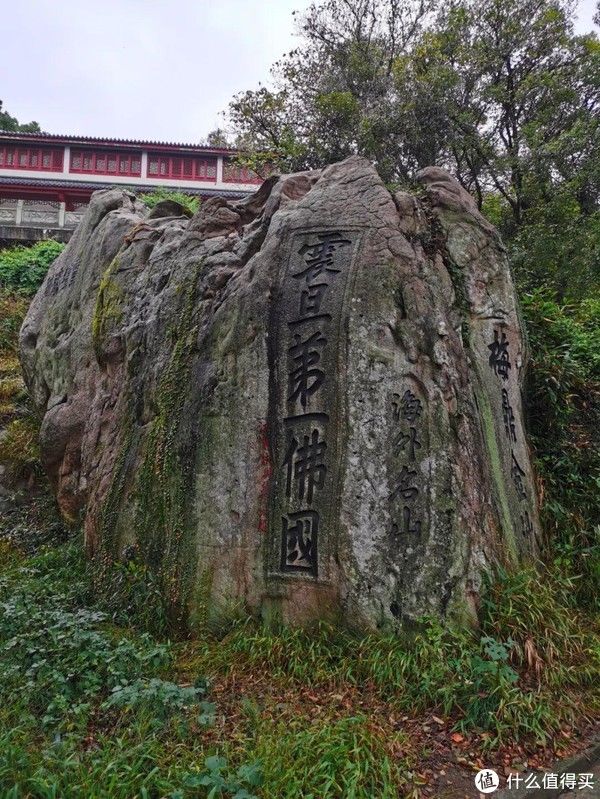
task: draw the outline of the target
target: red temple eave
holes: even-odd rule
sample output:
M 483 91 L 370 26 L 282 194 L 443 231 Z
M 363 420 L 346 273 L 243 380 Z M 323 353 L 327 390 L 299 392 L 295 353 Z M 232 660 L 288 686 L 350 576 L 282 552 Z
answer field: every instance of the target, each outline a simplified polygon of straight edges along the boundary
M 40 240 L 50 229 L 63 241 L 67 241 L 82 215 L 94 192 L 114 188 L 143 193 L 159 190 L 180 191 L 206 199 L 217 196 L 229 199 L 238 199 L 254 192 L 263 181 L 262 177 L 235 160 L 236 150 L 202 145 L 82 136 L 65 136 L 57 134 L 0 131 L 0 244 Z
M 137 193 L 151 192 L 157 189 L 157 185 L 145 185 L 137 183 L 130 186 L 115 185 L 109 181 L 105 183 L 96 182 L 92 183 L 82 183 L 71 181 L 15 178 L 0 176 L 0 197 L 27 200 L 36 200 L 45 199 L 66 202 L 68 210 L 73 202 L 88 202 L 93 192 L 109 188 L 120 188 L 133 190 Z M 227 198 L 239 199 L 241 193 L 235 190 L 231 191 L 194 186 L 185 189 L 186 194 L 194 194 L 201 197 L 220 196 Z
M 98 187 L 90 188 L 78 186 L 47 186 L 41 185 L 33 186 L 29 186 L 25 184 L 5 184 L 0 177 L 0 196 L 7 198 L 12 198 L 26 200 L 37 200 L 42 199 L 55 200 L 61 202 L 66 202 L 68 207 L 73 202 L 84 202 L 88 201 L 92 193 L 102 187 Z
M 122 149 L 140 149 L 158 152 L 174 152 L 189 153 L 194 151 L 209 155 L 235 156 L 237 151 L 227 148 L 222 148 L 196 144 L 160 142 L 143 140 L 80 136 L 68 136 L 59 134 L 13 132 L 0 130 L 0 141 L 26 140 L 33 143 L 63 146 L 91 146 L 106 147 Z

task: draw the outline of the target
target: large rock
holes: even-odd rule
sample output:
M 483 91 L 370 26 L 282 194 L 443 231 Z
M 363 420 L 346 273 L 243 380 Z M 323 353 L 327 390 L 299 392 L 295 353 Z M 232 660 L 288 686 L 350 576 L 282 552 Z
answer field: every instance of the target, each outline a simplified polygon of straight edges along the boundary
M 194 627 L 245 611 L 297 622 L 327 616 L 370 627 L 413 622 L 424 614 L 473 616 L 485 572 L 495 563 L 512 564 L 535 551 L 538 526 L 534 480 L 524 431 L 521 395 L 525 357 L 516 299 L 504 251 L 496 234 L 458 184 L 440 168 L 423 170 L 420 194 L 390 193 L 368 161 L 354 157 L 324 170 L 269 179 L 255 195 L 240 201 L 208 200 L 191 220 L 170 206 L 149 215 L 131 194 L 117 189 L 95 193 L 86 216 L 34 300 L 21 332 L 22 364 L 31 393 L 42 415 L 41 450 L 64 514 L 73 521 L 83 515 L 86 541 L 101 580 L 111 560 L 136 557 L 156 570 L 175 617 Z

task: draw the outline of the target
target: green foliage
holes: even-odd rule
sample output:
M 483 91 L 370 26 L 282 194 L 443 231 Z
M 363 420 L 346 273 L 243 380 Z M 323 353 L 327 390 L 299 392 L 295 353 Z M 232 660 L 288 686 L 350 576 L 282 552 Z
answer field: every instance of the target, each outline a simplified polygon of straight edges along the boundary
M 193 708 L 201 710 L 200 720 L 203 725 L 209 725 L 214 721 L 215 707 L 213 703 L 201 701 L 200 697 L 206 693 L 206 683 L 195 686 L 183 686 L 157 678 L 142 678 L 126 684 L 120 684 L 114 687 L 110 696 L 101 706 L 106 709 L 118 708 L 141 713 L 147 717 L 159 722 L 163 722 L 174 714 Z
M 207 799 L 214 799 L 218 797 L 230 796 L 234 799 L 257 799 L 256 795 L 249 792 L 247 788 L 255 788 L 261 785 L 262 781 L 261 767 L 258 762 L 241 766 L 233 775 L 228 767 L 227 759 L 216 755 L 206 758 L 204 771 L 196 774 L 189 774 L 184 777 L 183 783 L 186 788 L 207 788 Z
M 71 734 L 50 740 L 39 738 L 30 724 L 22 723 L 4 734 L 0 729 L 0 795 L 13 799 L 99 799 L 154 799 L 159 796 L 173 799 L 198 799 L 206 794 L 194 789 L 185 789 L 182 782 L 203 756 L 203 750 L 192 741 L 188 747 L 179 740 L 175 746 L 165 735 L 158 735 L 153 727 L 137 722 L 122 729 L 112 729 L 109 734 L 91 734 L 87 742 Z
M 206 691 L 206 682 L 200 680 L 191 688 L 159 678 L 172 661 L 170 645 L 109 625 L 107 615 L 94 604 L 96 597 L 86 567 L 80 542 L 44 551 L 26 560 L 12 556 L 2 560 L 0 572 L 0 792 L 1 796 L 83 799 L 108 795 L 115 799 L 158 796 L 198 797 L 198 791 L 184 788 L 184 779 L 206 755 L 197 731 L 215 722 L 215 705 L 201 700 Z
M 41 284 L 50 266 L 62 251 L 66 245 L 52 240 L 39 242 L 29 247 L 18 246 L 0 251 L 0 289 L 6 289 L 26 295 L 31 295 L 35 293 Z
M 164 645 L 154 643 L 149 636 L 141 636 L 136 639 L 119 637 L 106 626 L 107 616 L 101 611 L 85 605 L 90 587 L 84 573 L 79 544 L 65 549 L 33 558 L 27 565 L 19 566 L 0 578 L 0 696 L 3 702 L 27 708 L 28 712 L 41 718 L 43 724 L 54 728 L 78 723 L 86 718 L 92 701 L 117 687 L 161 670 L 169 663 L 169 649 Z M 64 559 L 64 563 L 57 564 L 58 557 Z
M 24 479 L 35 473 L 40 473 L 38 437 L 39 433 L 39 423 L 36 417 L 31 415 L 26 417 L 14 419 L 8 423 L 0 440 L 0 460 L 6 464 L 8 471 L 7 477 L 12 481 Z
M 320 167 L 358 152 L 374 162 L 387 185 L 413 182 L 419 169 L 433 164 L 449 169 L 473 196 L 506 238 L 519 284 L 527 290 L 549 285 L 559 300 L 579 298 L 600 287 L 600 44 L 594 31 L 578 36 L 574 31 L 575 5 L 567 0 L 460 0 L 448 4 L 430 0 L 419 3 L 396 3 L 389 0 L 369 0 L 354 6 L 342 0 L 319 0 L 298 18 L 301 44 L 273 66 L 274 88 L 264 86 L 238 94 L 229 105 L 230 120 L 247 163 L 260 172 L 266 162 L 288 172 Z
M 560 303 L 578 301 L 594 296 L 600 289 L 600 211 L 585 214 L 576 198 L 566 189 L 562 192 L 557 191 L 550 200 L 537 203 L 524 213 L 523 225 L 517 231 L 511 231 L 511 225 L 507 226 L 506 217 L 495 222 L 505 232 L 510 251 L 511 262 L 520 288 L 526 292 L 533 292 L 544 286 Z
M 544 525 L 549 537 L 548 558 L 554 558 L 567 575 L 574 578 L 572 597 L 585 605 L 598 607 L 598 586 L 600 579 L 600 506 L 598 502 L 600 478 L 600 302 L 596 297 L 572 306 L 557 305 L 547 290 L 523 295 L 522 302 L 530 343 L 531 360 L 528 373 L 527 400 L 528 427 L 535 450 L 537 469 L 542 481 L 544 500 L 542 507 Z
M 293 680 L 306 685 L 322 685 L 331 682 L 340 682 L 352 674 L 344 670 L 352 665 L 345 661 L 351 639 L 344 633 L 337 634 L 331 626 L 322 621 L 316 628 L 309 630 L 297 627 L 282 626 L 273 631 L 247 620 L 236 625 L 232 633 L 225 638 L 219 650 L 211 655 L 212 666 L 227 669 L 241 659 L 248 667 L 259 671 L 267 666 L 275 679 Z
M 144 564 L 138 563 L 134 560 L 113 563 L 106 578 L 99 587 L 98 601 L 102 609 L 109 613 L 113 622 L 122 625 L 131 625 L 142 631 L 146 631 L 158 636 L 165 635 L 168 629 L 168 616 L 165 599 L 162 593 L 161 585 L 154 571 Z
M 224 638 L 185 644 L 194 655 L 194 672 L 231 673 L 238 678 L 266 673 L 271 689 L 282 688 L 285 696 L 296 696 L 299 688 L 318 694 L 326 709 L 332 688 L 345 694 L 356 692 L 361 702 L 352 710 L 307 716 L 283 705 L 274 716 L 269 699 L 263 711 L 251 700 L 231 704 L 233 726 L 217 724 L 216 705 L 205 700 L 208 684 L 202 675 L 194 683 L 176 678 L 169 646 L 114 624 L 129 621 L 117 614 L 110 620 L 91 583 L 79 543 L 54 548 L 27 559 L 8 553 L 0 572 L 0 794 L 81 799 L 105 794 L 118 799 L 159 796 L 183 799 L 206 797 L 356 797 L 397 797 L 416 768 L 413 759 L 397 758 L 408 742 L 405 733 L 389 727 L 386 715 L 376 723 L 366 712 L 370 696 L 399 713 L 447 713 L 460 731 L 484 733 L 488 747 L 504 740 L 543 741 L 576 716 L 578 689 L 584 689 L 588 712 L 598 705 L 600 638 L 595 628 L 572 609 L 571 584 L 550 574 L 543 579 L 532 569 L 512 575 L 502 572 L 489 585 L 482 615 L 483 634 L 445 627 L 429 619 L 410 637 L 371 635 L 365 637 L 322 624 L 311 631 L 287 627 L 271 631 L 250 622 L 240 624 Z M 224 730 L 229 737 L 215 748 L 214 737 Z M 531 659 L 532 641 L 543 670 Z M 133 569 L 132 584 L 142 580 L 142 573 Z
M 196 213 L 200 206 L 200 198 L 197 196 L 178 191 L 173 191 L 161 188 L 157 188 L 151 192 L 139 194 L 138 199 L 142 201 L 146 207 L 152 209 L 160 202 L 170 200 L 180 204 L 192 214 Z
M 551 587 L 537 594 L 537 603 L 527 599 L 540 575 L 530 569 L 516 575 L 500 574 L 485 603 L 485 633 L 479 637 L 469 630 L 445 627 L 433 619 L 425 620 L 422 627 L 412 638 L 376 635 L 361 637 L 323 625 L 310 631 L 285 627 L 270 631 L 246 622 L 227 636 L 215 651 L 210 647 L 199 663 L 204 669 L 231 670 L 246 669 L 253 674 L 267 671 L 274 679 L 319 689 L 346 684 L 369 685 L 383 698 L 408 711 L 433 709 L 456 717 L 458 729 L 486 731 L 490 746 L 508 738 L 545 740 L 565 721 L 571 719 L 575 708 L 565 692 L 557 704 L 554 689 L 586 688 L 600 682 L 600 636 L 589 631 L 589 622 L 573 612 L 566 589 L 554 596 Z M 539 676 L 539 668 L 531 660 L 536 646 L 544 659 L 543 692 L 530 689 L 527 675 Z M 550 620 L 547 632 L 542 629 L 545 615 Z
M 225 149 L 232 149 L 232 144 L 226 131 L 221 128 L 216 128 L 208 133 L 204 141 L 204 146 Z
M 594 34 L 578 37 L 573 34 L 573 7 L 568 2 L 496 0 L 443 4 L 432 0 L 417 4 L 399 4 L 384 0 L 372 0 L 351 8 L 342 0 L 319 0 L 298 19 L 302 44 L 273 66 L 275 89 L 263 87 L 237 95 L 230 105 L 230 117 L 240 142 L 257 150 L 274 151 L 288 168 L 296 169 L 323 165 L 356 151 L 374 160 L 387 183 L 413 176 L 417 168 L 433 164 L 448 165 L 479 198 L 491 187 L 502 195 L 519 222 L 533 184 L 538 187 L 555 178 L 589 188 L 596 184 L 592 159 L 598 154 L 594 144 L 597 102 L 598 47 Z
M 286 799 L 299 797 L 325 799 L 340 797 L 347 799 L 395 799 L 399 794 L 399 787 L 404 781 L 402 770 L 403 762 L 396 761 L 390 754 L 389 745 L 403 738 L 396 732 L 375 730 L 364 715 L 336 720 L 318 719 L 310 723 L 302 717 L 283 722 L 266 721 L 258 724 L 256 750 L 264 771 L 265 795 Z
M 562 712 L 567 715 L 568 707 L 551 707 L 548 698 L 534 693 L 518 681 L 518 674 L 507 664 L 513 641 L 492 638 L 486 635 L 478 638 L 463 630 L 445 628 L 432 619 L 408 647 L 392 637 L 383 641 L 376 638 L 367 639 L 360 648 L 366 674 L 383 692 L 390 683 L 399 694 L 399 703 L 408 710 L 416 708 L 423 709 L 432 707 L 457 717 L 456 728 L 463 731 L 478 730 L 488 733 L 488 745 L 492 746 L 508 738 L 532 738 L 542 742 L 558 728 Z
M 19 123 L 16 117 L 11 116 L 7 111 L 3 111 L 3 104 L 0 99 L 0 131 L 17 132 L 26 132 L 37 133 L 41 132 L 39 124 L 34 121 L 27 123 Z
M 15 355 L 17 351 L 18 333 L 27 309 L 28 303 L 26 298 L 18 294 L 5 290 L 0 287 L 0 358 L 4 361 L 7 356 Z M 0 251 L 0 260 L 2 257 L 2 251 Z
M 511 636 L 511 660 L 521 671 L 525 670 L 541 685 L 550 687 L 581 686 L 593 685 L 600 672 L 600 654 L 598 630 L 592 619 L 583 617 L 573 606 L 573 598 L 576 592 L 577 578 L 565 576 L 561 568 L 540 566 L 538 570 L 530 566 L 512 574 L 499 569 L 495 580 L 490 582 L 483 604 L 482 622 L 484 629 L 494 636 Z

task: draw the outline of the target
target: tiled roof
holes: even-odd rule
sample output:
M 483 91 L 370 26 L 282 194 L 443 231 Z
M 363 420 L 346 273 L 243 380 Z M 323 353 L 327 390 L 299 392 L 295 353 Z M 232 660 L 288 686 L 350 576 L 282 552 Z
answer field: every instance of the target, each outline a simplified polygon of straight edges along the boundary
M 49 187 L 98 190 L 111 187 L 129 189 L 136 192 L 145 191 L 150 192 L 163 188 L 168 190 L 181 191 L 186 194 L 191 194 L 207 196 L 221 196 L 227 198 L 238 198 L 251 193 L 250 191 L 238 190 L 221 190 L 208 188 L 186 187 L 182 189 L 180 186 L 175 187 L 167 184 L 164 186 L 148 185 L 136 183 L 131 185 L 121 184 L 114 184 L 109 181 L 105 183 L 100 181 L 91 183 L 76 181 L 13 177 L 0 176 L 0 190 L 3 185 L 20 185 L 32 187 L 38 186 Z
M 112 146 L 116 145 L 123 146 L 136 146 L 151 149 L 173 148 L 208 152 L 218 154 L 235 154 L 236 151 L 228 148 L 213 147 L 199 144 L 128 139 L 71 135 L 59 134 L 6 131 L 0 129 L 0 138 L 21 139 L 27 139 L 37 141 L 46 141 L 66 144 L 91 143 Z

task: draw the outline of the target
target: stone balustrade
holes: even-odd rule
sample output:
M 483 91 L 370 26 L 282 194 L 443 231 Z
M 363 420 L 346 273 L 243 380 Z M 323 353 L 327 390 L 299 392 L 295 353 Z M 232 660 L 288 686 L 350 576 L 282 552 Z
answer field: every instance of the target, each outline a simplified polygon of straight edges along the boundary
M 11 226 L 48 229 L 55 228 L 72 230 L 76 227 L 85 212 L 87 204 L 76 204 L 72 210 L 66 210 L 65 202 L 33 200 L 23 200 L 11 198 L 0 198 L 0 226 Z

